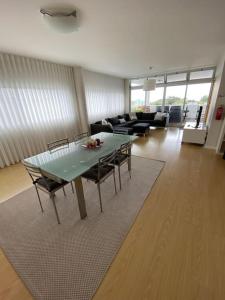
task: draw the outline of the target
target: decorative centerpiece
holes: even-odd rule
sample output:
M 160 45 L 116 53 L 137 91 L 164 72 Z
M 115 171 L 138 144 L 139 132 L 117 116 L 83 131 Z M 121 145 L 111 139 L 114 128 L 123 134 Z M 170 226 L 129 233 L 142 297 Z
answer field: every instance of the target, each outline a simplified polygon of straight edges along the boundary
M 100 148 L 103 143 L 104 142 L 99 139 L 89 139 L 86 144 L 82 145 L 83 147 L 89 149 L 93 149 Z

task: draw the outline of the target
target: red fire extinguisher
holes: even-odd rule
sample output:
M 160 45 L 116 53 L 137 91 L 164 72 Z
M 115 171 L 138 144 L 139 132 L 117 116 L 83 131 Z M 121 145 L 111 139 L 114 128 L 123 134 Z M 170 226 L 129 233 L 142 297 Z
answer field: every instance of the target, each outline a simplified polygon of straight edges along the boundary
M 218 120 L 221 120 L 222 118 L 224 109 L 222 105 L 218 106 L 218 107 L 216 111 L 216 118 L 214 119 Z

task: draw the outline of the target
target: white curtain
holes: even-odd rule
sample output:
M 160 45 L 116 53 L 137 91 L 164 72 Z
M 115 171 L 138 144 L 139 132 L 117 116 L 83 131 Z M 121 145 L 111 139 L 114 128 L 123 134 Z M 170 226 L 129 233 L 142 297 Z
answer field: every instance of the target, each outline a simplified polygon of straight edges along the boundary
M 75 87 L 76 91 L 76 95 L 78 111 L 80 118 L 80 123 L 81 131 L 84 132 L 88 132 L 89 130 L 88 119 L 86 103 L 86 97 L 85 92 L 84 81 L 83 77 L 82 68 L 77 66 L 73 68 L 74 76 Z
M 77 111 L 76 96 L 74 80 L 73 68 L 61 65 L 24 57 L 5 54 L 0 54 L 0 167 L 15 163 L 28 156 L 36 154 L 45 150 L 48 142 L 65 137 L 71 137 L 80 131 L 80 121 Z
M 124 113 L 125 107 L 125 99 L 124 80 L 122 79 L 107 75 L 93 72 L 85 70 L 83 70 L 84 86 L 85 86 L 86 102 L 88 117 L 90 123 L 103 119 L 107 117 L 116 116 Z

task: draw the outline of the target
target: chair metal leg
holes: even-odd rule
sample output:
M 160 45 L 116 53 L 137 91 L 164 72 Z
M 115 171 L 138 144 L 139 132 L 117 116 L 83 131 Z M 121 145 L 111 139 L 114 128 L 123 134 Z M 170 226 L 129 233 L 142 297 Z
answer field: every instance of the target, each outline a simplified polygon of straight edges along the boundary
M 129 158 L 128 163 L 128 169 L 130 178 L 131 180 L 131 167 L 129 167 L 129 160 L 131 160 L 131 158 Z M 130 163 L 130 165 L 131 165 L 131 164 Z
M 121 178 L 120 165 L 118 165 L 118 169 L 119 177 L 120 191 L 121 189 Z
M 101 212 L 103 212 L 102 206 L 101 193 L 100 187 L 100 183 L 98 182 L 97 184 L 99 196 L 100 206 Z
M 74 194 L 74 189 L 72 181 L 71 184 L 72 191 Z
M 55 195 L 52 195 L 51 193 L 50 197 L 52 201 L 54 208 L 56 216 L 58 223 L 59 225 L 60 223 L 60 221 L 57 209 L 55 202 Z
M 41 209 L 42 213 L 44 212 L 40 198 L 40 196 L 37 188 L 35 184 L 35 187 L 38 198 Z
M 64 196 L 66 196 L 65 190 L 64 186 L 62 189 L 63 189 Z
M 114 181 L 115 193 L 117 194 L 116 182 L 115 175 L 115 169 L 114 167 L 113 174 Z

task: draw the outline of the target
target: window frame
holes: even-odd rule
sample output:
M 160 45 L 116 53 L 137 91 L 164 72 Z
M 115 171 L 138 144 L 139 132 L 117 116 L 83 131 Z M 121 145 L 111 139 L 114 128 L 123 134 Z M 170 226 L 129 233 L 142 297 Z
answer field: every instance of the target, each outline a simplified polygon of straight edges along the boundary
M 129 84 L 129 94 L 131 95 L 131 91 L 137 89 L 143 89 L 143 85 L 133 86 L 131 86 L 131 80 L 137 80 L 151 78 L 164 77 L 164 83 L 156 83 L 156 88 L 161 87 L 165 88 L 164 89 L 163 94 L 163 100 L 162 107 L 164 108 L 166 101 L 166 93 L 167 87 L 173 86 L 186 85 L 185 97 L 184 98 L 183 108 L 184 108 L 186 103 L 187 97 L 187 93 L 188 85 L 192 84 L 211 83 L 211 87 L 210 89 L 208 102 L 206 111 L 207 111 L 205 118 L 205 122 L 206 122 L 208 115 L 208 108 L 210 105 L 212 92 L 215 80 L 216 68 L 216 66 L 212 66 L 214 67 L 209 67 L 199 68 L 188 70 L 184 70 L 177 72 L 172 72 L 157 74 L 147 77 L 135 78 L 131 78 Z M 190 79 L 190 73 L 199 71 L 203 71 L 206 70 L 213 70 L 213 73 L 212 78 L 192 79 Z M 167 76 L 169 75 L 173 75 L 178 74 L 181 73 L 186 73 L 186 80 L 182 81 L 178 81 L 170 82 L 167 81 Z M 131 106 L 131 96 L 130 97 L 130 108 Z

